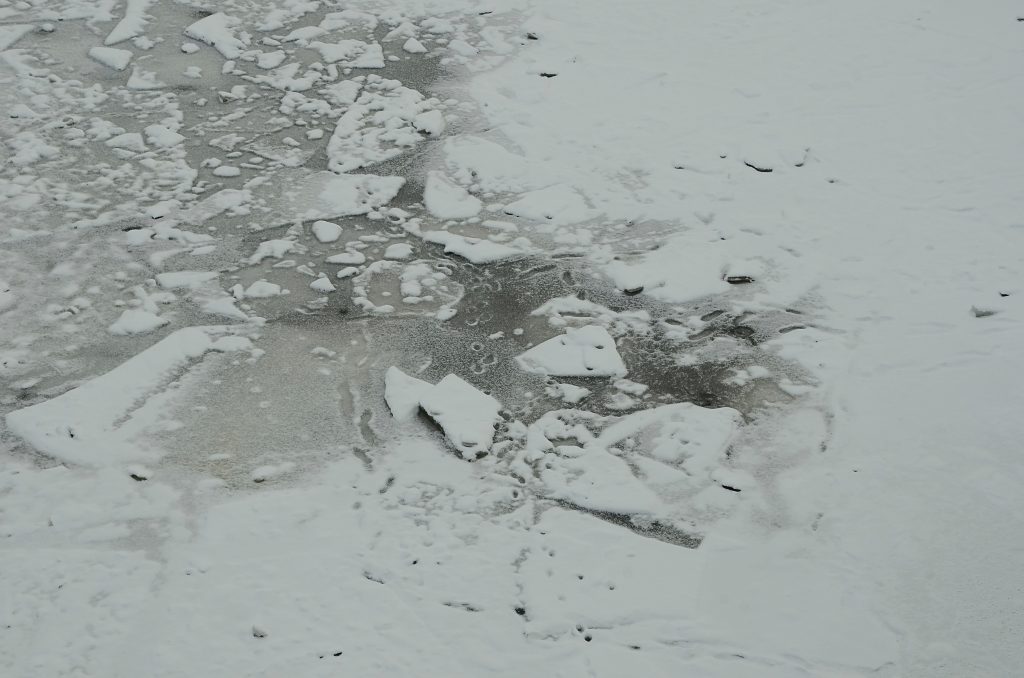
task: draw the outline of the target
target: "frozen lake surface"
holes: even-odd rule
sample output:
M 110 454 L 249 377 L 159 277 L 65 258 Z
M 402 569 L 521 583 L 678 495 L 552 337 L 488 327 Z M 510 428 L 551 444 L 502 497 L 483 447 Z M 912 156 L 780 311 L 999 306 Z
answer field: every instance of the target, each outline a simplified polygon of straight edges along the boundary
M 788 5 L 594 2 L 408 2 L 60 0 L 0 4 L 0 416 L 0 671 L 9 676 L 543 675 L 550 676 L 1005 676 L 1021 664 L 1023 550 L 1009 535 L 1024 527 L 1019 419 L 1024 247 L 1019 186 L 1021 25 L 1006 2 L 968 12 L 923 4 L 844 7 L 836 16 L 810 3 Z

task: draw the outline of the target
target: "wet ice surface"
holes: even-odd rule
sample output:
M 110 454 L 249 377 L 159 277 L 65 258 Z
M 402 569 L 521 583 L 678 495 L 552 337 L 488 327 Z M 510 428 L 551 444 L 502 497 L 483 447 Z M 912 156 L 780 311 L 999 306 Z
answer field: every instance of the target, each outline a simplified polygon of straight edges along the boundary
M 171 2 L 144 7 L 150 19 L 136 40 L 83 57 L 109 30 L 80 21 L 37 22 L 5 60 L 3 103 L 16 112 L 1 124 L 9 155 L 3 170 L 10 225 L 0 236 L 4 288 L 0 412 L 9 414 L 4 439 L 33 480 L 4 479 L 14 507 L 51 478 L 61 496 L 47 523 L 78 550 L 70 561 L 128 582 L 117 612 L 132 619 L 153 615 L 143 602 L 150 594 L 170 611 L 152 660 L 155 675 L 179 674 L 212 654 L 265 670 L 345 658 L 349 672 L 379 675 L 390 646 L 417 637 L 421 623 L 387 615 L 394 598 L 405 601 L 438 636 L 387 664 L 398 676 L 426 657 L 439 671 L 466 672 L 436 646 L 482 633 L 469 617 L 481 612 L 504 639 L 510 657 L 532 647 L 539 667 L 559 653 L 550 643 L 604 641 L 613 653 L 653 649 L 668 666 L 686 663 L 671 643 L 697 594 L 685 574 L 699 569 L 702 538 L 749 495 L 760 501 L 756 432 L 799 403 L 816 381 L 772 346 L 781 337 L 815 327 L 813 308 L 754 303 L 757 277 L 723 270 L 687 302 L 672 302 L 612 274 L 619 257 L 595 258 L 597 249 L 619 247 L 627 262 L 651 253 L 674 224 L 603 219 L 571 187 L 504 184 L 470 162 L 453 170 L 448 143 L 485 127 L 478 109 L 457 93 L 466 72 L 496 65 L 523 38 L 511 18 L 415 22 L 367 12 L 335 15 L 294 2 L 274 20 L 236 6 L 239 22 Z M 397 421 L 384 400 L 385 373 L 394 367 L 433 386 L 415 417 Z M 711 661 L 730 671 L 742 646 L 706 632 Z M 93 523 L 74 511 L 96 494 L 110 499 Z M 38 510 L 7 531 L 32 543 Z M 124 632 L 124 621 L 105 619 L 98 634 L 104 642 Z M 103 594 L 103 575 L 82 584 L 83 595 Z M 15 667 L 28 665 L 14 644 L 2 656 Z M 360 643 L 335 641 L 330 625 L 339 624 Z M 797 664 L 772 656 L 763 661 L 783 673 Z M 279 654 L 247 646 L 253 638 L 271 641 Z M 224 565 L 237 557 L 246 565 L 230 575 Z M 337 618 L 343 606 L 364 626 Z M 384 67 L 376 65 L 374 45 L 383 45 Z M 16 572 L 35 567 L 27 551 Z M 251 22 L 282 23 L 259 33 Z M 56 564 L 39 576 L 65 576 Z M 568 359 L 556 344 L 571 339 Z M 288 581 L 273 584 L 277 566 Z

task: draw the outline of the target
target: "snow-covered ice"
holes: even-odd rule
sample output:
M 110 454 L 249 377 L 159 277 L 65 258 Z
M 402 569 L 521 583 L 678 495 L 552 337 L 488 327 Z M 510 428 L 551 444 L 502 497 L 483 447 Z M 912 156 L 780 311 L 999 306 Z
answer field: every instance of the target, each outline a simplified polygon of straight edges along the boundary
M 421 392 L 419 405 L 442 429 L 456 451 L 462 458 L 471 460 L 486 454 L 490 450 L 501 404 L 494 398 L 480 391 L 456 375 L 448 375 L 432 387 Z
M 705 676 L 709 678 L 952 678 L 1017 675 L 1024 664 L 1024 568 L 1020 398 L 1024 337 L 1024 194 L 1020 191 L 1022 19 L 1013 3 L 810 3 L 549 0 L 545 2 L 232 0 L 190 5 L 167 0 L 0 2 L 0 258 L 0 675 L 7 676 Z
M 397 419 L 408 420 L 419 411 L 421 398 L 434 386 L 427 382 L 410 376 L 393 366 L 388 368 L 385 377 L 385 400 L 393 416 Z
M 604 327 L 596 325 L 589 325 L 579 328 L 568 328 L 563 335 L 550 339 L 526 351 L 517 358 L 520 365 L 528 371 L 559 377 L 621 377 L 627 375 L 627 369 L 616 347 L 615 340 Z
M 133 55 L 132 51 L 108 47 L 97 46 L 90 48 L 88 53 L 91 58 L 104 65 L 112 69 L 119 71 L 125 70 L 129 64 Z
M 455 219 L 472 217 L 479 213 L 482 205 L 479 199 L 471 195 L 462 187 L 457 185 L 447 178 L 441 172 L 435 171 L 428 175 L 425 186 L 424 199 L 427 209 L 435 216 L 441 219 Z

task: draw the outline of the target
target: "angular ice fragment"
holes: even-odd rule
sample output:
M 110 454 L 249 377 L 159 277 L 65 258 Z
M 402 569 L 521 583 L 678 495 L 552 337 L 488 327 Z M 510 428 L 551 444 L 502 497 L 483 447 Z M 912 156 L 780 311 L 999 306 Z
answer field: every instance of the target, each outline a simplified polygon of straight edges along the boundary
M 472 217 L 479 213 L 482 206 L 481 201 L 467 192 L 464 188 L 446 178 L 441 172 L 431 171 L 428 175 L 424 191 L 424 203 L 430 213 L 439 219 L 455 219 Z
M 323 220 L 317 220 L 312 224 L 311 229 L 313 234 L 320 243 L 329 243 L 338 240 L 342 233 L 342 228 L 338 224 Z
M 561 377 L 621 377 L 627 375 L 627 370 L 617 350 L 614 340 L 605 328 L 595 325 L 590 325 L 576 329 L 569 328 L 563 336 L 553 338 L 540 344 L 520 355 L 517 360 L 523 369 L 529 372 Z
M 20 437 L 40 452 L 65 462 L 99 467 L 124 464 L 133 461 L 155 461 L 165 452 L 156 447 L 148 429 L 166 419 L 169 400 L 175 392 L 166 388 L 169 382 L 181 376 L 181 371 L 209 351 L 231 351 L 251 348 L 251 342 L 219 343 L 226 336 L 234 338 L 224 327 L 192 327 L 177 331 L 110 371 L 50 400 L 9 413 L 6 417 L 7 430 Z
M 420 405 L 428 415 L 441 427 L 449 441 L 463 459 L 474 459 L 484 456 L 491 448 L 495 431 L 494 426 L 500 420 L 498 413 L 501 407 L 499 401 L 477 389 L 457 376 L 449 374 L 421 396 Z
M 386 371 L 385 378 L 385 400 L 393 416 L 400 420 L 407 420 L 413 417 L 419 409 L 421 397 L 435 387 L 429 383 L 407 375 L 398 368 L 393 366 Z
M 97 46 L 91 48 L 88 53 L 89 57 L 103 65 L 114 70 L 121 71 L 126 69 L 133 55 L 131 51 L 107 47 Z
M 237 59 L 246 47 L 245 43 L 236 37 L 234 29 L 241 23 L 239 19 L 217 12 L 203 18 L 187 27 L 184 32 L 187 37 L 201 41 L 215 48 L 227 59 Z
M 692 475 L 704 475 L 720 464 L 741 422 L 741 415 L 734 409 L 725 407 L 712 409 L 700 407 L 691 403 L 677 403 L 637 412 L 624 417 L 606 428 L 594 442 L 596 446 L 607 448 L 629 437 L 638 439 L 640 447 L 654 458 L 666 462 L 680 464 L 682 468 Z
M 133 335 L 149 333 L 169 323 L 168 320 L 148 311 L 137 309 L 129 309 L 124 311 L 118 319 L 108 328 L 111 333 L 117 335 Z

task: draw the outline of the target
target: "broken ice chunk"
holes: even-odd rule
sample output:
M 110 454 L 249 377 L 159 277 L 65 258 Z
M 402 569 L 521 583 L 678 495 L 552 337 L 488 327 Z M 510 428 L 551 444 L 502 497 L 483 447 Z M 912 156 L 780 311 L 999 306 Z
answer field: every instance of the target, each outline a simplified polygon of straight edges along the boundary
M 435 109 L 418 114 L 414 119 L 414 125 L 417 130 L 431 137 L 437 137 L 444 133 L 446 122 L 443 113 L 439 110 Z
M 322 274 L 310 283 L 309 287 L 317 292 L 328 293 L 335 291 L 337 289 L 328 278 Z
M 440 172 L 434 171 L 428 173 L 424 193 L 424 203 L 427 209 L 431 214 L 440 219 L 457 219 L 473 217 L 482 209 L 482 202 L 461 186 L 451 181 Z
M 384 258 L 392 260 L 404 260 L 412 257 L 413 249 L 408 243 L 394 243 L 387 247 L 384 253 Z
M 500 260 L 523 256 L 524 251 L 517 248 L 483 239 L 464 236 L 448 231 L 436 230 L 424 232 L 420 235 L 425 241 L 443 245 L 445 253 L 456 254 L 475 264 L 490 263 Z
M 385 375 L 385 400 L 392 414 L 396 419 L 405 420 L 412 418 L 419 409 L 421 397 L 435 387 L 429 383 L 407 375 L 396 367 L 389 367 Z
M 547 387 L 545 392 L 552 397 L 559 398 L 565 402 L 572 404 L 578 403 L 592 393 L 589 389 L 566 383 L 558 383 Z
M 249 265 L 258 264 L 268 258 L 273 258 L 280 259 L 287 253 L 292 251 L 295 247 L 296 243 L 292 241 L 283 239 L 274 239 L 261 242 L 256 251 L 248 260 Z
M 235 36 L 235 28 L 241 23 L 239 19 L 218 12 L 209 15 L 195 22 L 186 28 L 184 32 L 185 36 L 205 43 L 215 48 L 227 59 L 237 59 L 247 45 Z
M 415 54 L 418 54 L 427 52 L 427 48 L 419 41 L 414 38 L 409 38 L 403 45 L 403 49 L 407 52 Z
M 134 132 L 132 133 L 125 133 L 117 135 L 109 139 L 104 142 L 107 146 L 135 152 L 143 152 L 147 150 L 146 146 L 140 133 Z
M 144 131 L 147 142 L 161 148 L 168 148 L 176 145 L 184 141 L 185 137 L 163 125 L 158 124 L 154 124 L 146 127 Z
M 169 320 L 147 311 L 139 309 L 128 309 L 123 312 L 116 322 L 110 325 L 108 329 L 113 335 L 132 335 L 149 333 L 169 323 Z
M 630 414 L 606 428 L 594 442 L 596 446 L 607 448 L 619 443 L 627 438 L 636 438 L 649 455 L 661 461 L 678 464 L 690 474 L 704 476 L 722 460 L 741 422 L 741 415 L 733 408 L 705 408 L 689 403 L 677 403 Z
M 553 338 L 538 345 L 519 356 L 517 360 L 522 368 L 529 372 L 562 377 L 621 377 L 627 375 L 627 370 L 617 350 L 614 340 L 605 328 L 595 325 L 589 325 L 577 329 L 569 328 L 563 336 Z
M 500 403 L 492 397 L 480 391 L 457 376 L 450 374 L 425 392 L 420 400 L 421 407 L 441 428 L 460 456 L 465 459 L 475 459 L 486 455 L 493 442 L 494 426 L 499 420 Z
M 261 279 L 252 283 L 249 287 L 244 290 L 244 298 L 266 298 L 278 296 L 284 293 L 281 286 Z
M 103 65 L 114 70 L 121 71 L 126 69 L 133 55 L 131 51 L 108 47 L 95 46 L 91 48 L 88 53 L 89 57 Z
M 366 262 L 366 257 L 361 252 L 353 251 L 347 251 L 345 252 L 329 256 L 325 259 L 326 263 L 332 264 L 351 265 L 360 265 Z
M 175 289 L 188 288 L 193 289 L 201 286 L 207 282 L 218 278 L 218 273 L 213 271 L 176 271 L 158 274 L 155 277 L 159 286 L 165 289 Z
M 317 220 L 312 224 L 311 229 L 313 234 L 320 243 L 329 243 L 338 240 L 342 233 L 342 228 L 338 224 L 323 220 Z

